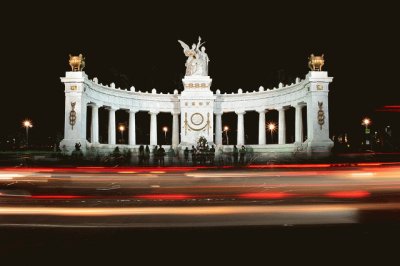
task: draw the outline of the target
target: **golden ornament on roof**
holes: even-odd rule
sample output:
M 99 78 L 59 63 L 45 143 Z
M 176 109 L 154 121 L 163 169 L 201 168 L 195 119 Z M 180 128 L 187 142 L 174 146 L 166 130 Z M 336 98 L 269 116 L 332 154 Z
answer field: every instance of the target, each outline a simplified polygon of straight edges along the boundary
M 324 54 L 323 54 L 320 56 L 314 56 L 314 54 L 311 54 L 310 58 L 309 56 L 309 60 L 308 64 L 309 68 L 313 71 L 322 71 L 322 68 L 324 64 Z
M 69 58 L 69 64 L 71 67 L 71 71 L 75 72 L 76 71 L 82 71 L 85 66 L 85 59 L 82 54 L 79 54 L 79 56 L 72 56 L 70 53 Z

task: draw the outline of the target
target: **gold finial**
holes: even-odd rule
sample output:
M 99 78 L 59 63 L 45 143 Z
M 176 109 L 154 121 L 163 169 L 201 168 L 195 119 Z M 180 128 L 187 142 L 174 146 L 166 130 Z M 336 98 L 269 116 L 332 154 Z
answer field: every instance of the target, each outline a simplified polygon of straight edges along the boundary
M 79 54 L 79 56 L 72 56 L 70 53 L 69 58 L 69 64 L 71 67 L 71 71 L 75 72 L 76 71 L 82 71 L 85 66 L 85 59 L 82 54 Z
M 311 70 L 314 71 L 322 71 L 322 68 L 324 64 L 324 54 L 323 54 L 320 56 L 314 56 L 314 54 L 310 54 L 312 55 L 308 58 L 309 60 L 308 65 Z

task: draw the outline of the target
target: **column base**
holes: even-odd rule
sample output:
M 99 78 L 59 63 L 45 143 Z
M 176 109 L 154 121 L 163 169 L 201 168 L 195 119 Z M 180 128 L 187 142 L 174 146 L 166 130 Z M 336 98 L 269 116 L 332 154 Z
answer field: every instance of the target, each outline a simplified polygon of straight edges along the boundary
M 332 147 L 333 149 L 334 144 L 332 140 L 328 139 L 326 140 L 312 140 L 310 141 L 306 140 L 302 145 L 305 150 L 306 150 L 308 155 L 312 157 L 326 157 L 330 156 L 331 152 Z

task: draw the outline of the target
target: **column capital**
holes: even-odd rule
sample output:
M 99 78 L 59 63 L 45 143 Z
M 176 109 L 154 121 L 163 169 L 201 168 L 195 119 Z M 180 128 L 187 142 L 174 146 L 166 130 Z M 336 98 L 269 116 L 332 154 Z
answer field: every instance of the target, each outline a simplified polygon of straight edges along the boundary
M 148 112 L 148 114 L 153 115 L 157 115 L 159 112 L 160 111 L 152 110 Z
M 107 106 L 106 109 L 110 111 L 114 111 L 114 112 L 118 110 L 120 108 L 118 108 L 114 106 Z
M 127 113 L 132 113 L 134 114 L 140 111 L 137 109 L 129 109 L 125 111 L 129 112 Z
M 222 111 L 215 111 L 214 114 L 217 115 L 223 115 L 224 112 Z
M 173 111 L 172 110 L 171 115 L 179 115 L 180 113 L 180 111 Z
M 244 115 L 246 112 L 243 110 L 238 110 L 234 112 L 238 115 Z
M 294 107 L 299 108 L 301 108 L 307 105 L 306 102 L 299 102 L 295 104 Z
M 261 113 L 266 113 L 269 111 L 265 109 L 256 109 L 256 112 Z
M 93 108 L 99 108 L 100 106 L 98 104 L 91 102 L 87 104 L 89 105 L 88 106 L 92 107 Z
M 290 107 L 284 106 L 279 106 L 281 107 L 277 107 L 276 110 L 280 111 L 284 111 L 288 109 Z

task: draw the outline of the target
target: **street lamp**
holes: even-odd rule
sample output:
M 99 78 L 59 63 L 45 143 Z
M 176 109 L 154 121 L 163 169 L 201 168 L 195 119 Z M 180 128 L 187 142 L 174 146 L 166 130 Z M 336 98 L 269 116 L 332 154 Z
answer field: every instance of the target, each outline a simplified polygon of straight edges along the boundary
M 371 120 L 368 118 L 364 118 L 362 121 L 362 125 L 365 125 L 366 131 L 367 133 L 368 125 L 370 125 L 371 124 Z
M 390 126 L 386 126 L 385 128 L 385 132 L 390 136 L 391 136 L 391 131 Z
M 168 131 L 168 127 L 166 126 L 165 125 L 162 129 L 164 133 L 165 140 L 165 144 L 167 144 L 166 136 Z
M 267 129 L 270 131 L 271 135 L 271 142 L 273 142 L 273 134 L 276 129 L 276 124 L 272 122 L 271 122 L 267 124 Z
M 228 126 L 224 126 L 224 129 L 223 130 L 225 133 L 227 145 L 229 145 L 229 140 L 227 132 L 228 132 L 229 128 Z
M 119 127 L 119 131 L 121 132 L 121 143 L 124 143 L 124 139 L 123 132 L 124 132 L 126 128 L 125 129 L 125 125 L 121 124 Z
M 370 119 L 366 117 L 366 119 L 365 117 L 362 121 L 362 125 L 366 126 L 365 127 L 365 144 L 368 145 L 369 145 L 369 143 L 368 134 L 370 133 L 370 129 L 368 127 L 371 123 L 371 119 Z
M 28 149 L 29 143 L 29 128 L 32 128 L 33 126 L 31 121 L 27 119 L 28 120 L 24 120 L 22 123 L 24 128 L 25 126 L 26 130 L 26 143 Z

